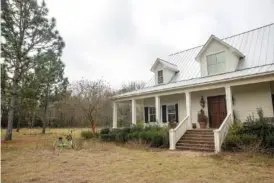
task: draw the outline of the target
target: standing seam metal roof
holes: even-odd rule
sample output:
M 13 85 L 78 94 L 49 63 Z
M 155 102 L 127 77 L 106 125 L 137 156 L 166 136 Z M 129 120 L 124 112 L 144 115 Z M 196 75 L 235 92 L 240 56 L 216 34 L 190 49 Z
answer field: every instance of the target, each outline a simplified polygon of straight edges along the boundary
M 239 61 L 236 71 L 212 76 L 201 77 L 200 67 L 199 63 L 194 59 L 201 49 L 202 49 L 203 45 L 189 49 L 169 55 L 167 62 L 177 65 L 178 70 L 179 70 L 173 78 L 170 83 L 162 85 L 154 85 L 154 77 L 147 83 L 146 88 L 116 96 L 117 98 L 122 97 L 165 89 L 170 88 L 181 86 L 196 84 L 204 82 L 208 82 L 218 80 L 240 77 L 265 73 L 274 72 L 274 23 L 255 29 L 222 39 L 222 40 L 238 50 L 246 56 Z
M 238 50 L 246 56 L 242 59 L 241 59 L 236 70 L 240 70 L 269 64 L 274 64 L 274 23 L 255 29 L 222 39 L 222 40 Z M 170 55 L 167 61 L 173 64 L 177 65 L 179 71 L 170 83 L 201 77 L 200 67 L 199 63 L 194 59 L 201 49 L 202 49 L 203 45 L 200 46 L 196 47 L 179 52 Z M 155 82 L 153 77 L 146 85 L 146 87 L 153 86 Z

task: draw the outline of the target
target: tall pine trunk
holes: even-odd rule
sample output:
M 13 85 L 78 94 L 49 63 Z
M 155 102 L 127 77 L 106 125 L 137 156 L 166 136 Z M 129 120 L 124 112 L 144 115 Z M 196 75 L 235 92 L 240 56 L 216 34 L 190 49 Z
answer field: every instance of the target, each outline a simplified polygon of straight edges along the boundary
M 48 92 L 49 88 L 49 84 L 47 84 L 46 93 L 45 99 L 44 114 L 43 127 L 42 134 L 45 134 L 46 126 L 48 123 L 48 96 L 49 98 L 48 94 L 49 96 Z
M 8 125 L 7 127 L 5 140 L 10 141 L 8 140 L 12 140 L 12 131 L 13 125 L 15 104 L 17 99 L 17 86 L 18 84 L 16 79 L 13 79 L 12 92 L 11 96 L 11 100 L 8 114 Z M 16 71 L 15 74 L 14 78 L 16 78 Z
M 22 120 L 21 112 L 19 111 L 18 119 L 17 123 L 17 127 L 16 132 L 19 132 L 20 128 L 21 118 Z
M 30 127 L 31 129 L 34 125 L 36 116 L 36 109 L 35 109 L 32 114 L 31 123 L 30 122 Z

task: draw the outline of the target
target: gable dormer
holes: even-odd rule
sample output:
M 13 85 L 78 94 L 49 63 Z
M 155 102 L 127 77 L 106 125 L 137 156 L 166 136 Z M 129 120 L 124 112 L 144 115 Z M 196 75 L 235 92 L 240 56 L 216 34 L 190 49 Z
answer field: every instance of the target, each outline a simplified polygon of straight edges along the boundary
M 155 85 L 164 84 L 165 84 L 169 83 L 174 76 L 179 70 L 178 70 L 176 65 L 158 58 L 157 58 L 151 69 L 152 72 L 154 72 L 155 80 Z
M 213 35 L 212 34 L 206 43 L 202 48 L 196 57 L 196 61 L 200 62 L 201 76 L 206 76 L 218 74 L 222 73 L 235 71 L 237 68 L 239 60 L 245 56 L 238 50 L 220 39 Z

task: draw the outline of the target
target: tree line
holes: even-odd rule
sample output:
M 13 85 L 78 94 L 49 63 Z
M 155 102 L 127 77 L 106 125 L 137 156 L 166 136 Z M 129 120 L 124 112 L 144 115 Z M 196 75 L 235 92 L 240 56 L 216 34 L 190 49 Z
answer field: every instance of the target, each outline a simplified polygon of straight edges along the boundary
M 112 103 L 110 97 L 115 94 L 122 93 L 142 88 L 145 84 L 142 82 L 130 82 L 122 85 L 120 90 L 113 90 L 106 81 L 100 80 L 81 80 L 70 83 L 68 79 L 64 74 L 65 64 L 61 58 L 65 43 L 59 32 L 56 28 L 56 19 L 48 17 L 48 9 L 44 1 L 30 0 L 1 0 L 2 9 L 1 14 L 1 56 L 2 60 L 1 67 L 1 127 L 7 127 L 5 140 L 12 140 L 12 131 L 15 127 L 17 132 L 22 127 L 42 127 L 42 133 L 45 133 L 47 127 L 90 127 L 94 132 L 97 126 L 110 126 L 112 122 Z M 119 113 L 123 121 L 129 121 L 130 117 L 130 107 L 128 103 L 121 106 Z

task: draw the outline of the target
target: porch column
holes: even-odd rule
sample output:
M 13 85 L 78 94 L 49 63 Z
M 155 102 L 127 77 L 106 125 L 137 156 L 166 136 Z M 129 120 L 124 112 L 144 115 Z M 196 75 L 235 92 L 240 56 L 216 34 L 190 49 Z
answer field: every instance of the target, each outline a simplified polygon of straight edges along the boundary
M 186 100 L 186 115 L 189 116 L 188 121 L 188 128 L 191 129 L 192 129 L 192 116 L 191 101 L 191 93 L 189 92 L 185 92 Z
M 160 110 L 161 109 L 160 104 L 160 97 L 159 96 L 155 96 L 155 107 L 156 117 L 156 121 L 157 123 L 161 123 Z
M 232 95 L 231 86 L 226 86 L 225 88 L 226 98 L 226 102 L 227 114 L 231 114 L 231 118 L 232 122 L 234 120 L 233 111 Z
M 132 99 L 132 124 L 136 125 L 136 100 L 134 99 Z
M 113 128 L 117 128 L 117 103 L 115 102 L 113 102 Z

